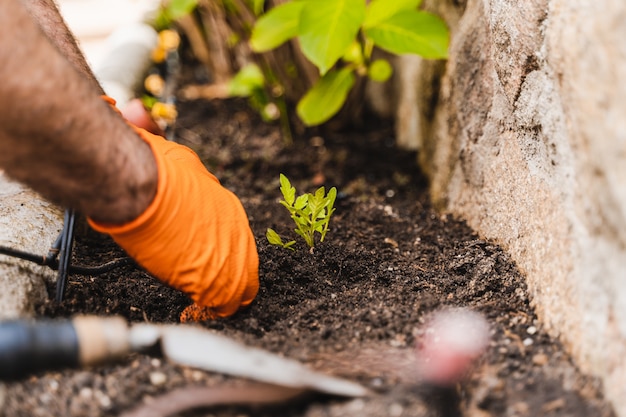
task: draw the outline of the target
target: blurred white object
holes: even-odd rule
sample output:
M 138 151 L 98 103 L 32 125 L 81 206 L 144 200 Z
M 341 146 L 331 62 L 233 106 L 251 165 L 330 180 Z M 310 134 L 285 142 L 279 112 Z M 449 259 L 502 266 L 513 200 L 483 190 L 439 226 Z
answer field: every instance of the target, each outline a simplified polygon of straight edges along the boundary
M 78 38 L 86 40 L 90 39 L 105 38 L 118 28 L 131 24 L 145 21 L 160 6 L 160 0 L 58 0 L 59 9 L 71 30 Z
M 151 52 L 156 47 L 158 40 L 158 33 L 150 25 L 138 23 L 120 28 L 111 34 L 107 40 L 107 51 L 101 62 L 93 67 L 94 73 L 106 93 L 117 101 L 118 106 L 122 107 L 131 99 L 135 97 L 135 91 L 142 82 L 146 72 L 151 64 Z
M 417 353 L 418 375 L 424 381 L 435 385 L 446 386 L 452 385 L 459 381 L 466 373 L 475 360 L 481 356 L 489 344 L 490 330 L 486 319 L 478 313 L 467 309 L 457 308 L 449 308 L 435 313 L 426 325 L 423 337 L 418 347 Z
M 160 5 L 160 0 L 59 0 L 59 8 L 68 26 L 76 38 L 89 64 L 108 95 L 115 99 L 121 107 L 133 96 L 134 90 L 143 77 L 145 70 L 149 64 L 151 50 L 156 45 L 157 36 L 154 30 L 145 23 L 155 16 Z

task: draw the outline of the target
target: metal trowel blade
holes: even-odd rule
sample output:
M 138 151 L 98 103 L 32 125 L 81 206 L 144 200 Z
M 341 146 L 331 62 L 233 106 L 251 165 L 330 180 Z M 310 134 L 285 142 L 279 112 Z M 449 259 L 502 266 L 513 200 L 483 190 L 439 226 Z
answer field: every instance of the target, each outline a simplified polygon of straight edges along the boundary
M 229 338 L 195 326 L 164 326 L 136 325 L 132 331 L 147 334 L 152 333 L 155 338 L 158 331 L 163 356 L 176 363 L 196 368 L 288 387 L 311 389 L 324 393 L 350 397 L 365 396 L 372 393 L 364 387 L 354 382 L 313 371 L 297 361 L 285 358 L 270 352 L 258 348 L 250 347 Z

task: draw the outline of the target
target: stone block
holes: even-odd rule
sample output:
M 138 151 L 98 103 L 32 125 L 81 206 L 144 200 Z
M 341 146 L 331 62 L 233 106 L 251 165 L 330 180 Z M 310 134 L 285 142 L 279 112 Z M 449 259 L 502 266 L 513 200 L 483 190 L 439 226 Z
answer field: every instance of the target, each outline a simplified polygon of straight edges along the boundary
M 580 0 L 471 0 L 464 2 L 426 0 L 426 7 L 436 7 L 451 25 L 452 37 L 449 59 L 441 76 L 424 70 L 424 63 L 418 59 L 400 61 L 399 73 L 412 74 L 397 91 L 413 90 L 397 101 L 398 137 L 402 145 L 421 149 L 419 160 L 431 181 L 432 198 L 440 208 L 466 220 L 480 235 L 505 247 L 527 277 L 532 300 L 543 323 L 553 335 L 559 336 L 583 371 L 602 379 L 606 396 L 612 401 L 619 416 L 626 416 L 626 208 L 626 83 L 626 3 L 619 0 L 584 1 Z M 417 99 L 424 85 L 439 86 L 431 106 Z
M 61 209 L 44 200 L 37 194 L 25 187 L 8 179 L 0 172 L 0 245 L 36 254 L 46 255 L 62 229 L 63 218 Z M 0 319 L 23 317 L 33 315 L 35 305 L 44 301 L 47 296 L 45 283 L 56 281 L 56 272 L 47 267 L 39 266 L 31 262 L 0 254 Z

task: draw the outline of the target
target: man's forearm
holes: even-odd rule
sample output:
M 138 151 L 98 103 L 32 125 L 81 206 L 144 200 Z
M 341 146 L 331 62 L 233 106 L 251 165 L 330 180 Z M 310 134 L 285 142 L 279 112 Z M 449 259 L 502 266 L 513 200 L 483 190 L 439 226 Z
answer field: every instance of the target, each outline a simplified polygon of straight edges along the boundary
M 54 0 L 20 0 L 23 5 L 31 15 L 51 42 L 67 59 L 75 68 L 95 85 L 98 90 L 102 93 L 102 89 L 84 57 L 83 53 L 60 13 L 57 5 Z
M 60 204 L 75 208 L 101 222 L 119 223 L 133 219 L 150 203 L 156 189 L 156 167 L 150 149 L 114 111 L 97 96 L 102 92 L 55 48 L 44 34 L 24 4 L 27 0 L 2 0 L 0 7 L 0 98 L 0 168 L 4 168 L 8 175 L 27 184 L 43 195 Z M 19 39 L 14 45 L 9 39 Z

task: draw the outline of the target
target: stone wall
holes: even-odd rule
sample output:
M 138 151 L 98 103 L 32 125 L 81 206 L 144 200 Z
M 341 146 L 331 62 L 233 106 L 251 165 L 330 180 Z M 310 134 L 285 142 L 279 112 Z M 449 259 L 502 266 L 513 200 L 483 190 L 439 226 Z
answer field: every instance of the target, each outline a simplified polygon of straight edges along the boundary
M 561 338 L 583 371 L 601 378 L 605 392 L 620 416 L 626 416 L 626 81 L 626 4 L 621 0 L 525 0 L 469 0 L 465 3 L 433 0 L 425 3 L 446 18 L 452 30 L 450 58 L 445 65 L 401 57 L 398 70 L 401 95 L 397 106 L 398 140 L 402 146 L 421 149 L 419 161 L 431 180 L 433 201 L 443 209 L 463 219 L 484 237 L 499 243 L 512 255 L 526 275 L 534 305 L 549 331 Z M 424 90 L 428 101 L 419 95 Z
M 0 245 L 19 250 L 43 256 L 47 254 L 61 230 L 63 217 L 61 209 L 44 200 L 31 190 L 6 178 L 0 170 Z M 27 261 L 4 255 L 0 255 L 0 319 L 7 319 L 33 315 L 35 305 L 43 302 L 47 296 L 46 281 L 53 282 L 56 278 L 56 272 L 47 267 L 43 267 Z

